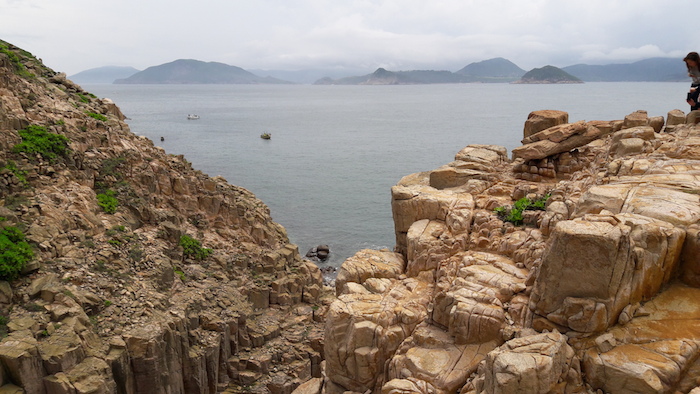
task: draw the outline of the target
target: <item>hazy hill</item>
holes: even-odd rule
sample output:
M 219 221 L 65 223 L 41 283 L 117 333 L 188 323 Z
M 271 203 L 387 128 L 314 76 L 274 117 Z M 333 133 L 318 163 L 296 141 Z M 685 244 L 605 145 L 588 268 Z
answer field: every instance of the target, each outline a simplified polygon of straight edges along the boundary
M 374 73 L 361 76 L 354 76 L 337 79 L 325 78 L 316 81 L 315 84 L 360 85 L 389 85 L 412 84 L 460 83 L 471 82 L 466 77 L 449 71 L 441 70 L 437 71 L 433 70 L 392 71 L 382 68 L 378 68 Z
M 115 80 L 115 84 L 284 84 L 289 82 L 270 77 L 260 77 L 239 67 L 216 62 L 206 62 L 188 59 L 182 59 L 157 66 L 150 67 L 127 78 Z
M 356 69 L 313 69 L 291 70 L 275 70 L 249 69 L 248 71 L 260 76 L 268 76 L 283 80 L 301 84 L 311 84 L 323 78 L 336 79 L 357 75 L 365 75 L 370 70 Z
M 500 57 L 473 63 L 472 63 L 454 73 L 468 77 L 475 82 L 507 82 L 514 81 L 522 77 L 525 73 L 525 71 L 510 61 Z
M 371 74 L 334 79 L 327 77 L 316 81 L 315 84 L 421 84 L 448 83 L 493 82 L 511 82 L 519 79 L 526 72 L 505 58 L 495 58 L 470 64 L 456 72 L 441 70 L 390 71 L 380 68 Z
M 559 68 L 550 65 L 540 68 L 536 68 L 525 73 L 520 80 L 519 80 L 514 83 L 521 83 L 526 84 L 530 83 L 534 84 L 541 83 L 559 84 L 566 83 L 584 83 L 580 79 L 566 72 Z
M 140 71 L 132 67 L 112 66 L 104 66 L 83 71 L 68 77 L 73 81 L 80 84 L 110 84 L 119 79 L 127 78 Z
M 561 69 L 585 81 L 684 81 L 689 80 L 687 76 L 687 70 L 683 61 L 679 58 L 651 58 L 627 64 L 591 65 L 581 64 L 564 67 Z

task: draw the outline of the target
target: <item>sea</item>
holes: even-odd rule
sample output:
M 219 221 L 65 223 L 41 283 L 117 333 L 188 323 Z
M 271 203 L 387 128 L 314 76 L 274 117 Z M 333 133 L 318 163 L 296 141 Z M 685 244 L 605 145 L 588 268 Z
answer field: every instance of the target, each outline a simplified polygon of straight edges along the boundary
M 211 176 L 221 175 L 230 183 L 250 190 L 270 208 L 273 220 L 283 225 L 302 254 L 318 245 L 329 245 L 332 254 L 321 266 L 336 267 L 361 249 L 393 249 L 395 244 L 390 189 L 405 175 L 434 169 L 453 160 L 456 153 L 469 144 L 492 144 L 505 146 L 509 151 L 521 144 L 524 122 L 531 111 L 551 109 L 569 112 L 569 122 L 620 119 L 637 110 L 646 110 L 650 116 L 665 116 L 672 109 L 690 110 L 684 100 L 690 83 L 632 82 L 602 82 L 578 84 L 457 84 L 354 86 L 328 85 L 128 85 L 94 84 L 82 87 L 101 98 L 110 98 L 121 108 L 133 133 L 147 137 L 170 154 L 182 154 L 198 169 Z M 200 119 L 188 121 L 187 114 L 196 114 Z M 271 133 L 269 141 L 260 137 L 262 133 Z

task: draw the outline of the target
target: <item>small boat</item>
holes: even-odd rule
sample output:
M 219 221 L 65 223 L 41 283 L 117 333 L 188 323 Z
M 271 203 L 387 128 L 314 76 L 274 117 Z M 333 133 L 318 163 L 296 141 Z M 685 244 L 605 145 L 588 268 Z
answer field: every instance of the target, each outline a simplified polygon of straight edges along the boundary
M 271 139 L 271 133 L 269 133 L 265 132 L 260 135 L 260 138 L 268 140 Z
M 196 120 L 200 118 L 198 115 L 194 114 L 188 114 L 187 117 L 188 120 Z

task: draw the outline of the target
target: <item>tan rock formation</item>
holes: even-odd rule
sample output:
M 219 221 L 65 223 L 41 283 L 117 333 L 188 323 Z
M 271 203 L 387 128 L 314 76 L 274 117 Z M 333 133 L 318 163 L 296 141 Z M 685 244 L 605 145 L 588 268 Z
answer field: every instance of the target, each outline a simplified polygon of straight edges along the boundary
M 338 288 L 340 299 L 334 303 L 326 328 L 327 363 L 324 392 L 425 393 L 567 393 L 613 392 L 658 393 L 690 392 L 698 386 L 698 353 L 696 309 L 700 310 L 694 287 L 700 283 L 700 198 L 700 129 L 675 116 L 664 129 L 663 120 L 638 110 L 621 121 L 597 121 L 555 125 L 526 137 L 522 148 L 514 150 L 515 161 L 508 163 L 499 149 L 471 146 L 462 151 L 456 161 L 433 171 L 405 176 L 391 192 L 397 242 L 396 251 L 405 257 L 405 270 L 377 270 L 376 255 L 361 252 L 346 263 L 354 279 Z M 511 210 L 521 198 L 535 198 L 550 196 L 543 211 L 522 211 L 522 226 L 504 222 L 492 212 L 499 205 Z M 416 312 L 408 325 L 399 323 L 396 315 L 408 305 Z M 383 346 L 375 339 L 389 327 L 397 327 L 389 346 Z M 361 331 L 371 326 L 366 342 L 357 343 Z M 383 251 L 387 261 L 400 259 Z M 405 292 L 407 282 L 419 290 Z
M 480 377 L 474 383 L 476 393 L 558 393 L 573 392 L 581 390 L 583 385 L 580 379 L 580 364 L 573 350 L 567 343 L 567 337 L 557 332 L 526 336 L 510 340 L 497 349 L 489 353 L 484 361 L 479 367 Z
M 534 111 L 529 114 L 524 126 L 523 137 L 526 138 L 545 129 L 567 123 L 569 118 L 568 113 L 556 110 L 541 110 L 539 111 Z
M 584 145 L 604 136 L 604 131 L 582 121 L 572 124 L 565 124 L 552 127 L 529 136 L 522 142 L 526 145 L 513 149 L 512 153 L 514 158 L 521 158 L 525 160 L 535 160 L 540 159 L 560 153 L 567 152 Z

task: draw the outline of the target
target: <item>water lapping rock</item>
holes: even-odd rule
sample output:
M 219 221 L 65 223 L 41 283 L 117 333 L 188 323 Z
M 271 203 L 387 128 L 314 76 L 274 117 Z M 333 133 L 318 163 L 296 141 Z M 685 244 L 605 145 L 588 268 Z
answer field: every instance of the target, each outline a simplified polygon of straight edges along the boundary
M 621 120 L 568 123 L 568 114 L 557 111 L 536 111 L 525 124 L 523 146 L 514 150 L 510 161 L 503 147 L 470 145 L 455 156 L 455 161 L 432 171 L 405 176 L 392 190 L 392 205 L 397 243 L 395 251 L 361 251 L 342 265 L 335 300 L 327 317 L 325 350 L 327 358 L 324 381 L 316 393 L 590 393 L 667 393 L 699 391 L 697 377 L 700 370 L 697 290 L 700 279 L 700 166 L 700 126 L 695 125 L 696 114 L 672 110 L 667 121 L 638 110 Z M 498 216 L 493 209 L 546 197 L 545 208 Z

